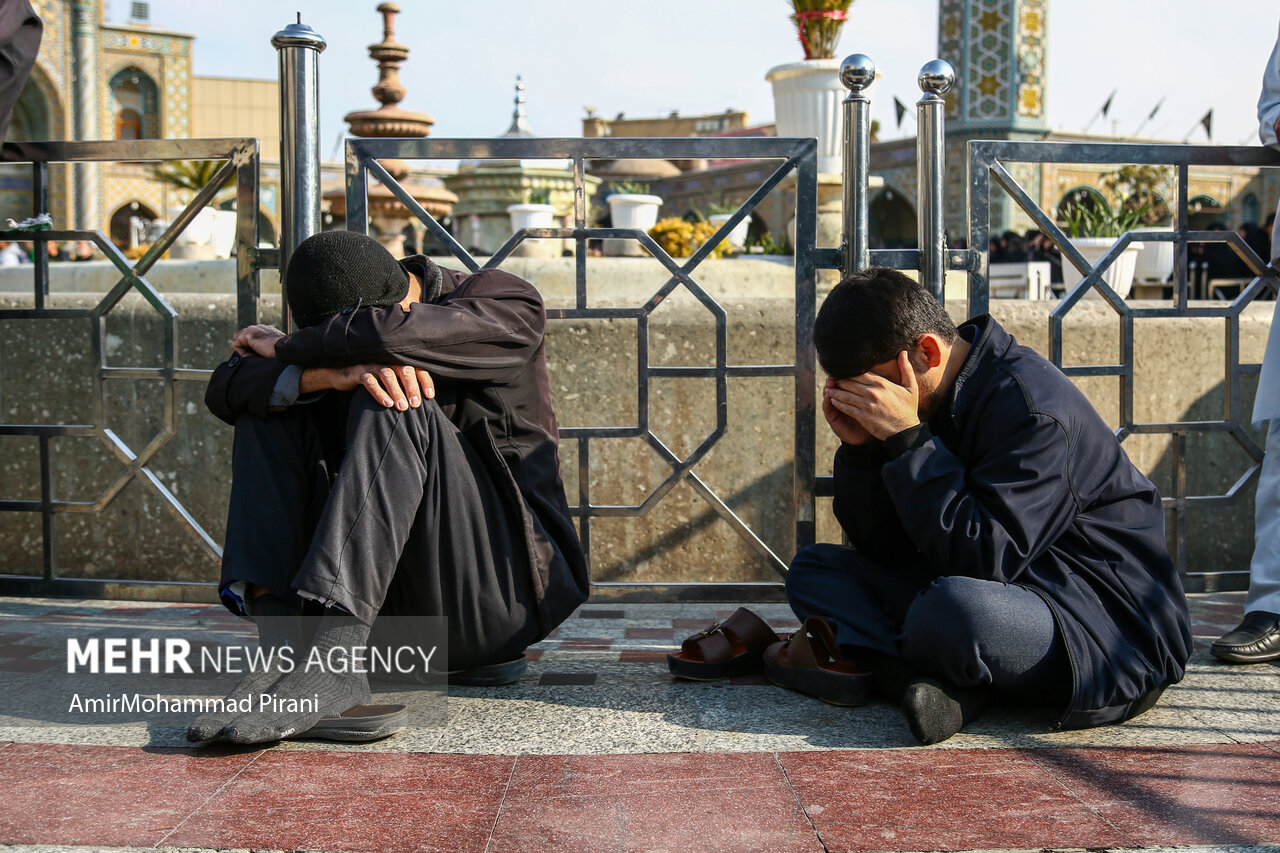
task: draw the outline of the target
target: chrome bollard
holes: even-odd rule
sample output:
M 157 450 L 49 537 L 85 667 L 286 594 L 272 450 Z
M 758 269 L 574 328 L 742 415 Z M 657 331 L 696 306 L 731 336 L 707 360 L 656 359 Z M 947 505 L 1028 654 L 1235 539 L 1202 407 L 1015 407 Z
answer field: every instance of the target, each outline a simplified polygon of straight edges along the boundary
M 945 149 L 944 116 L 945 102 L 942 96 L 954 85 L 955 75 L 952 65 L 942 60 L 936 59 L 924 64 L 917 81 L 924 94 L 917 104 L 917 182 L 919 266 L 920 281 L 941 303 L 945 304 L 945 278 L 947 266 L 944 224 L 944 171 Z
M 852 54 L 843 60 L 840 71 L 841 82 L 850 91 L 843 101 L 843 203 L 842 266 L 844 275 L 870 267 L 868 196 L 870 132 L 870 101 L 864 91 L 874 82 L 876 71 L 873 61 L 865 54 Z
M 274 35 L 271 42 L 278 52 L 281 143 L 280 177 L 281 183 L 280 210 L 281 219 L 279 267 L 282 279 L 293 251 L 300 242 L 321 229 L 320 162 L 318 88 L 318 56 L 326 47 L 326 41 L 309 26 L 302 23 L 300 12 L 297 21 Z M 282 321 L 287 330 L 289 324 L 287 300 L 284 300 Z

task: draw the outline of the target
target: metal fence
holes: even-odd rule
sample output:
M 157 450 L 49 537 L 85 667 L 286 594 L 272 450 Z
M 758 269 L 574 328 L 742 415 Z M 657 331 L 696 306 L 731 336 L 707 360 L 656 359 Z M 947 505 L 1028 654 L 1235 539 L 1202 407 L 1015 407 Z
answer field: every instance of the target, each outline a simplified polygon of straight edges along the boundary
M 775 138 L 656 139 L 349 139 L 346 150 L 348 228 L 367 233 L 369 178 L 382 182 L 469 270 L 480 265 L 377 161 L 388 160 L 558 159 L 571 162 L 576 196 L 571 227 L 521 230 L 484 264 L 499 267 L 524 239 L 572 240 L 576 267 L 573 305 L 548 309 L 548 319 L 634 321 L 636 419 L 630 423 L 566 425 L 561 437 L 577 441 L 577 479 L 568 484 L 584 544 L 590 554 L 594 518 L 643 516 L 684 482 L 782 576 L 789 554 L 777 554 L 700 475 L 696 468 L 729 429 L 728 382 L 739 377 L 784 377 L 794 381 L 792 490 L 797 548 L 815 541 L 815 498 L 832 495 L 831 477 L 816 475 L 814 426 L 816 380 L 812 333 L 819 269 L 857 270 L 873 264 L 919 271 L 922 281 L 941 299 L 947 270 L 969 273 L 969 315 L 986 312 L 988 303 L 986 251 L 948 249 L 942 228 L 943 97 L 954 79 L 949 66 L 935 60 L 920 73 L 918 165 L 919 250 L 871 250 L 868 235 L 869 122 L 866 89 L 876 77 L 873 63 L 861 54 L 846 59 L 844 237 L 841 247 L 816 246 L 817 177 L 815 140 Z M 1174 489 L 1165 502 L 1173 511 L 1178 568 L 1185 570 L 1185 514 L 1196 508 L 1231 505 L 1256 477 L 1262 451 L 1243 427 L 1239 379 L 1259 368 L 1239 361 L 1239 316 L 1244 306 L 1277 283 L 1275 273 L 1233 233 L 1189 231 L 1185 220 L 1189 167 L 1207 165 L 1280 166 L 1280 155 L 1255 148 L 975 142 L 969 148 L 969 246 L 987 246 L 993 184 L 1009 194 L 1086 277 L 1049 314 L 1052 359 L 1071 376 L 1117 376 L 1121 384 L 1120 435 L 1169 434 L 1174 444 Z M 177 382 L 206 380 L 209 369 L 177 365 L 178 316 L 145 275 L 226 178 L 236 178 L 238 320 L 242 326 L 257 321 L 259 301 L 258 271 L 285 263 L 292 246 L 319 227 L 318 145 L 315 138 L 316 60 L 324 41 L 300 24 L 275 46 L 280 50 L 284 187 L 281 202 L 282 250 L 257 249 L 258 157 L 256 140 L 154 140 L 123 142 L 25 143 L 3 146 L 3 162 L 32 164 L 34 213 L 48 211 L 48 165 L 57 162 L 224 159 L 223 167 L 144 256 L 132 264 L 98 231 L 0 232 L 0 239 L 93 240 L 119 270 L 122 280 L 95 306 L 84 310 L 48 307 L 48 264 L 40 251 L 34 269 L 34 308 L 0 311 L 0 319 L 86 318 L 94 321 L 90 344 L 96 376 L 96 401 L 91 424 L 0 424 L 0 435 L 35 437 L 41 454 L 39 500 L 0 500 L 0 511 L 39 513 L 42 520 L 43 576 L 0 579 L 0 591 L 94 595 L 108 585 L 153 583 L 125 578 L 99 582 L 60 576 L 55 533 L 60 514 L 101 512 L 133 479 L 155 492 L 212 556 L 219 547 L 147 466 L 176 430 L 174 399 Z M 584 178 L 589 161 L 624 158 L 776 160 L 776 169 L 692 257 L 678 262 L 641 230 L 591 227 Z M 698 283 L 699 266 L 732 229 L 787 179 L 795 181 L 795 350 L 792 362 L 773 364 L 729 363 L 727 311 Z M 1172 233 L 1128 233 L 1093 269 L 1004 165 L 1013 161 L 1171 165 L 1178 174 L 1177 223 Z M 1210 421 L 1143 423 L 1133 418 L 1134 322 L 1156 317 L 1191 317 L 1226 321 L 1226 383 L 1224 417 Z M 591 305 L 587 283 L 588 240 L 635 239 L 665 268 L 667 282 L 627 307 Z M 649 427 L 650 387 L 655 378 L 709 378 L 715 386 L 715 427 L 688 453 L 676 453 Z M 1108 288 L 1100 276 L 1135 239 L 1173 241 L 1178 249 L 1174 299 L 1169 307 L 1131 306 Z M 649 359 L 650 316 L 679 289 L 691 295 L 714 319 L 714 359 L 702 364 L 654 364 Z M 670 470 L 643 499 L 626 505 L 592 499 L 592 453 L 605 441 L 641 438 Z M 123 470 L 96 501 L 61 500 L 54 491 L 50 440 L 59 436 L 97 436 L 119 460 Z M 162 365 L 124 368 L 107 363 L 104 317 L 133 289 L 165 319 Z M 1118 364 L 1062 365 L 1062 322 L 1089 287 L 1097 289 L 1121 320 L 1121 356 Z M 148 378 L 164 384 L 164 426 L 140 451 L 128 446 L 106 421 L 102 401 L 105 382 Z M 1188 243 L 1225 241 L 1248 263 L 1256 278 L 1228 305 L 1191 305 L 1188 300 Z M 1190 495 L 1186 487 L 1187 437 L 1195 433 L 1227 433 L 1255 462 L 1225 495 Z M 607 595 L 740 598 L 779 597 L 782 588 L 777 584 L 606 585 L 598 589 Z
M 238 217 L 236 230 L 238 319 L 242 325 L 257 322 L 259 293 L 258 268 L 271 257 L 257 252 L 258 143 L 256 139 L 214 139 L 206 140 L 148 140 L 121 142 L 45 142 L 6 144 L 0 151 L 0 162 L 31 164 L 33 214 L 49 212 L 49 165 L 54 163 L 151 162 L 186 160 L 226 161 L 146 252 L 132 262 L 99 230 L 0 231 L 0 240 L 34 241 L 33 307 L 0 310 L 0 320 L 88 319 L 92 328 L 87 342 L 94 373 L 91 422 L 54 424 L 0 423 L 0 436 L 36 437 L 39 449 L 40 495 L 39 500 L 0 499 L 0 512 L 40 513 L 43 575 L 36 577 L 7 577 L 0 581 L 0 592 L 95 595 L 118 583 L 139 583 L 131 579 L 89 579 L 61 577 L 58 556 L 58 518 L 65 513 L 100 513 L 134 480 L 153 492 L 210 554 L 220 558 L 222 550 L 148 465 L 177 432 L 176 392 L 179 381 L 207 381 L 212 370 L 178 366 L 179 315 L 145 276 L 227 180 L 235 179 Z M 122 278 L 91 308 L 50 307 L 47 241 L 91 241 L 119 271 Z M 122 465 L 119 473 L 94 501 L 60 499 L 54 487 L 52 439 L 67 436 L 98 437 Z M 162 364 L 152 367 L 110 365 L 106 343 L 106 317 L 130 291 L 138 293 L 163 320 Z M 163 385 L 162 429 L 140 449 L 132 448 L 108 422 L 105 389 L 108 381 L 154 379 Z

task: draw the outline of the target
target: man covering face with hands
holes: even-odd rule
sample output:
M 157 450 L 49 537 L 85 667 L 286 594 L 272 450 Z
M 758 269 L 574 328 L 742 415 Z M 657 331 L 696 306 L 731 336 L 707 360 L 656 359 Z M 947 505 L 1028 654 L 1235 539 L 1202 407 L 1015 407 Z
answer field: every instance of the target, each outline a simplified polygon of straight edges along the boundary
M 956 327 L 927 290 L 897 271 L 875 268 L 848 277 L 827 296 L 815 324 L 814 341 L 827 378 L 821 402 L 825 420 L 842 443 L 834 459 L 835 512 L 850 545 L 810 545 L 795 556 L 787 578 L 787 595 L 799 619 L 818 616 L 829 622 L 842 655 L 874 671 L 878 685 L 900 703 L 913 733 L 925 744 L 949 738 L 994 700 L 1048 703 L 1064 728 L 1117 723 L 1150 709 L 1167 685 L 1181 679 L 1192 646 L 1185 597 L 1165 544 L 1162 504 L 1155 488 L 1130 462 L 1116 438 L 1075 385 L 1047 360 L 1017 342 L 989 315 Z

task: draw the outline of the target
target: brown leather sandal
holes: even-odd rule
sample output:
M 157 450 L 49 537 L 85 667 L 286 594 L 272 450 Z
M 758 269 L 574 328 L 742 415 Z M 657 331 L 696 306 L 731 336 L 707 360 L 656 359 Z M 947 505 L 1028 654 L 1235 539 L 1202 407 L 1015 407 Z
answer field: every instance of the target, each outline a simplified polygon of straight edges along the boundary
M 681 652 L 667 656 L 670 671 L 673 676 L 690 680 L 707 681 L 760 672 L 764 650 L 781 639 L 761 617 L 743 606 L 722 622 L 718 621 L 682 642 Z
M 775 684 L 810 695 L 830 704 L 842 706 L 857 706 L 866 704 L 875 686 L 871 672 L 844 658 L 839 652 L 830 626 L 821 617 L 811 616 L 803 624 L 802 628 L 785 641 L 771 645 L 764 654 L 764 666 L 767 677 Z

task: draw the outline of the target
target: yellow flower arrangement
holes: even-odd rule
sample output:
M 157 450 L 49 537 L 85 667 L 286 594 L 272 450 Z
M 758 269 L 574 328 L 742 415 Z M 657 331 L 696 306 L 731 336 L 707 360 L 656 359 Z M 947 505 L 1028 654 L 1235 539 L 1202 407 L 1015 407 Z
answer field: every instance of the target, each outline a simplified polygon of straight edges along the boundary
M 659 221 L 647 232 L 668 254 L 675 258 L 689 257 L 715 233 L 717 227 L 708 221 L 692 223 L 677 217 L 669 217 Z M 718 258 L 727 254 L 729 247 L 726 241 L 722 241 L 711 253 L 710 257 Z

